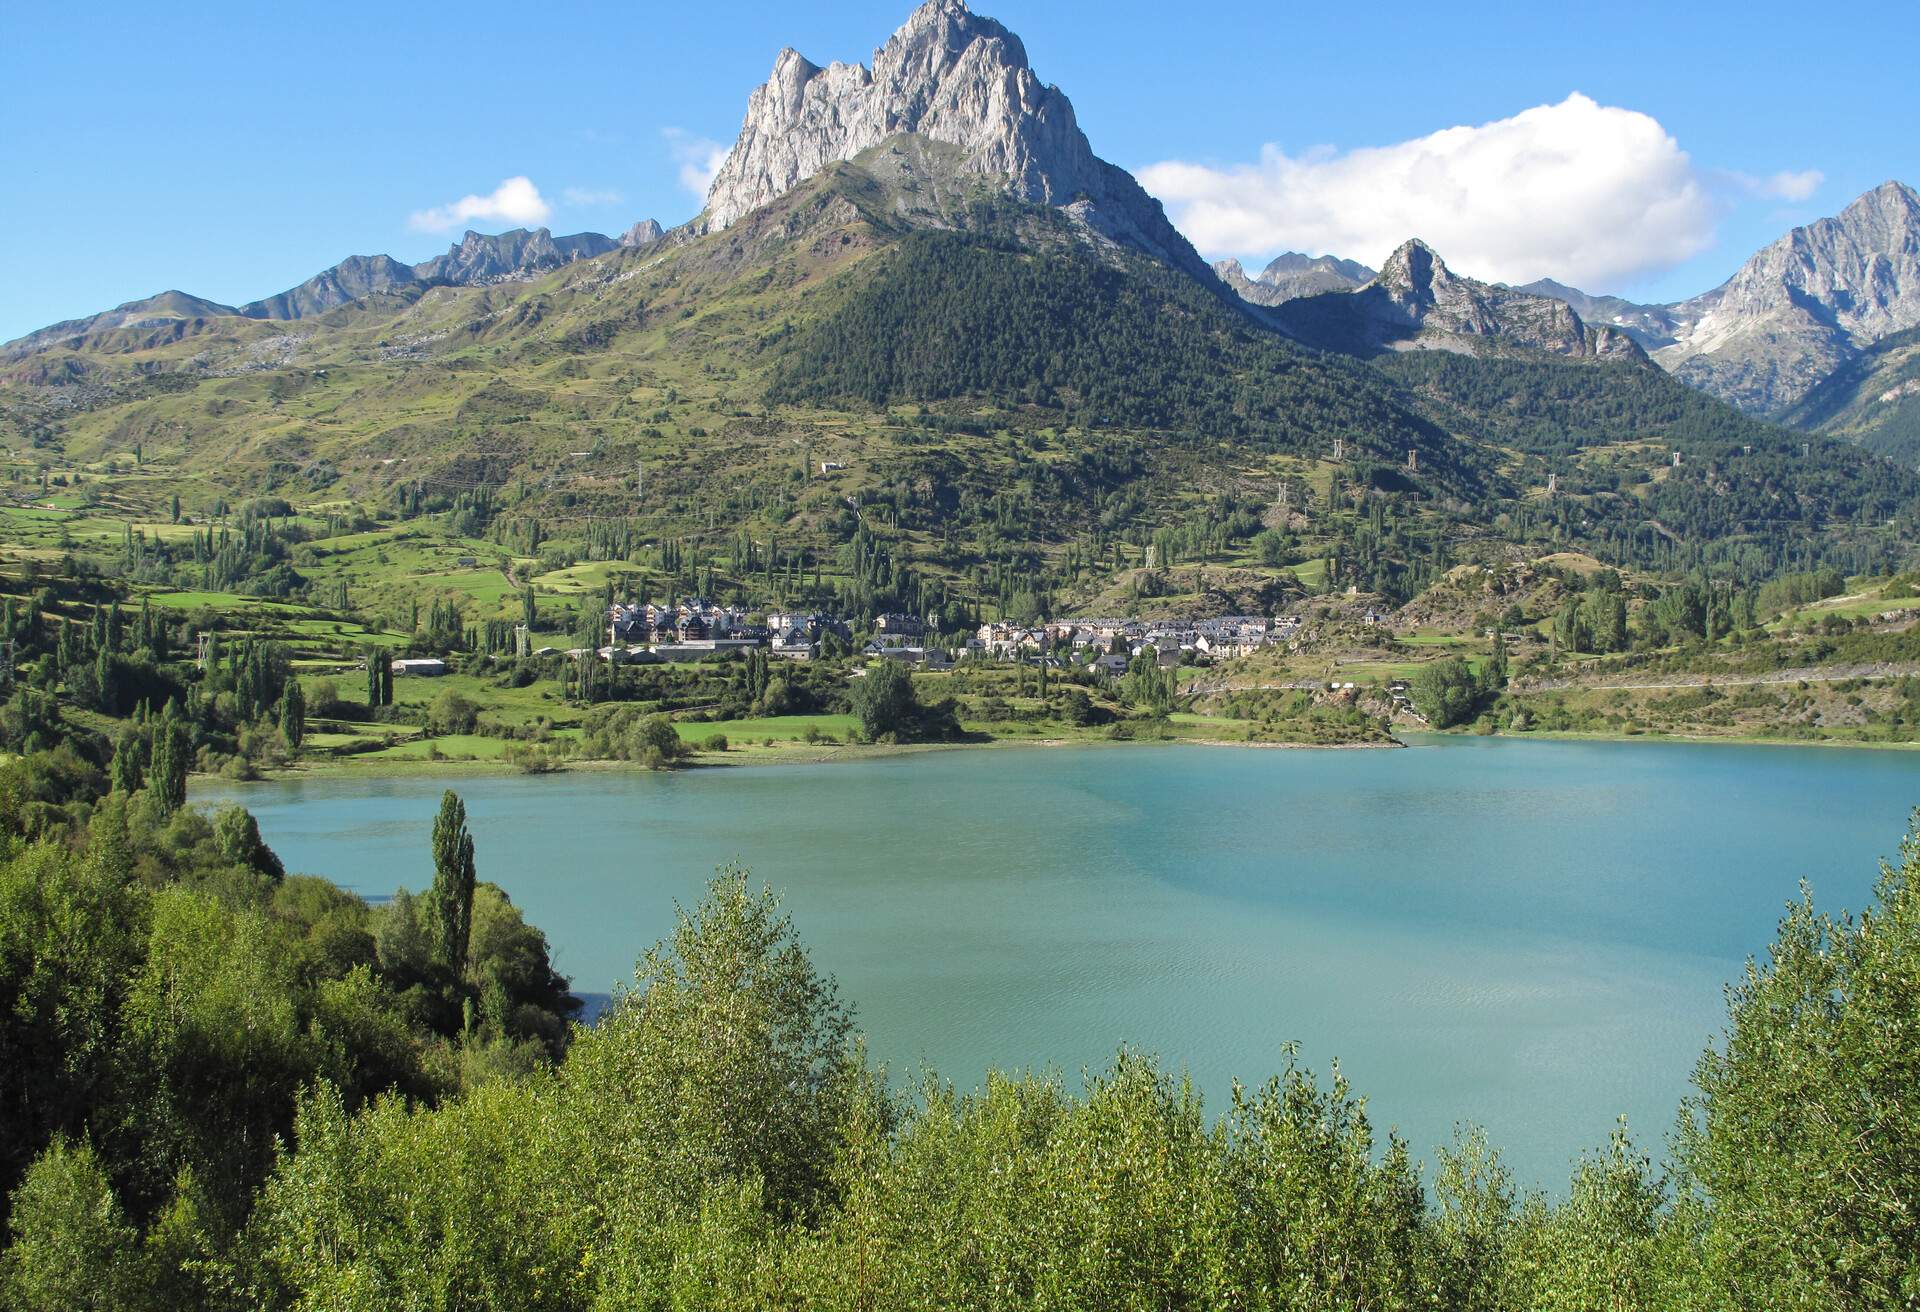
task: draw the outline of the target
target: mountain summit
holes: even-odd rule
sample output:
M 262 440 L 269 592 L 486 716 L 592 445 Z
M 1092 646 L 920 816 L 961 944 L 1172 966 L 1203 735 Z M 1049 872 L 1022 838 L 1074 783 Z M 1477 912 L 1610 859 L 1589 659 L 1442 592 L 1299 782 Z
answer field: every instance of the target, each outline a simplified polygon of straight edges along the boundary
M 1008 193 L 1024 201 L 1067 209 L 1094 230 L 1205 276 L 1205 265 L 1130 174 L 1095 157 L 1065 94 L 1034 75 L 1021 40 L 997 21 L 974 14 L 963 0 L 927 0 L 874 55 L 872 67 L 836 62 L 822 69 L 789 47 L 778 55 L 769 81 L 752 93 L 743 128 L 708 191 L 703 222 L 708 231 L 721 231 L 837 162 L 848 161 L 896 136 L 915 135 L 958 148 L 962 171 L 1003 181 Z
M 1374 279 L 1351 293 L 1338 291 L 1287 301 L 1278 310 L 1280 322 L 1297 337 L 1318 344 L 1367 354 L 1381 350 L 1437 347 L 1474 354 L 1515 348 L 1575 358 L 1644 361 L 1644 352 L 1626 333 L 1612 327 L 1589 325 L 1563 301 L 1472 280 L 1453 273 L 1427 244 L 1415 238 L 1405 243 L 1390 256 Z
M 1670 308 L 1677 323 L 1674 342 L 1657 357 L 1680 378 L 1752 412 L 1774 416 L 1790 408 L 1830 373 L 1882 338 L 1920 325 L 1920 196 L 1909 185 L 1891 180 L 1856 199 L 1838 215 L 1795 229 L 1757 253 L 1722 287 Z
M 1257 277 L 1249 278 L 1239 261 L 1231 259 L 1218 260 L 1213 267 L 1226 285 L 1247 302 L 1270 307 L 1298 298 L 1333 291 L 1352 290 L 1372 280 L 1377 272 L 1356 262 L 1329 255 L 1314 257 L 1295 252 L 1287 252 L 1273 259 Z

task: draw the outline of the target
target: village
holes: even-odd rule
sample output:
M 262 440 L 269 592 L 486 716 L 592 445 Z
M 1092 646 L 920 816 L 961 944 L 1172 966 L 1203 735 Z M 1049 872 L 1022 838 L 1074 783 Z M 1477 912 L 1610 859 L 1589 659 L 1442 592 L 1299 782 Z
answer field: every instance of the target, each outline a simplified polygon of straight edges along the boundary
M 761 648 L 778 658 L 796 661 L 856 656 L 942 670 L 971 659 L 1041 664 L 1054 669 L 1085 668 L 1107 676 L 1123 675 L 1137 658 L 1150 655 L 1162 668 L 1208 664 L 1291 642 L 1301 630 L 1302 616 L 1228 616 L 1208 619 L 1076 618 L 1021 624 L 1002 621 L 986 622 L 971 634 L 938 634 L 920 617 L 896 613 L 878 615 L 857 646 L 855 625 L 850 620 L 819 612 L 750 612 L 693 598 L 671 605 L 614 603 L 607 608 L 607 642 L 591 654 L 612 664 L 649 664 L 691 661 Z M 431 677 L 449 672 L 448 662 L 440 658 L 420 657 L 393 661 L 395 675 Z M 588 648 L 532 647 L 526 628 L 516 633 L 521 655 L 583 659 Z

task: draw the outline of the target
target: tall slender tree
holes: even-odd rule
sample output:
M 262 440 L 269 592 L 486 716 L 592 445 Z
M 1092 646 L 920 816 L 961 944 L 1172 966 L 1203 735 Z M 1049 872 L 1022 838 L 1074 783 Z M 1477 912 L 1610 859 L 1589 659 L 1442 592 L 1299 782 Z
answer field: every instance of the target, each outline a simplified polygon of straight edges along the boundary
M 302 745 L 305 729 L 305 709 L 304 694 L 297 678 L 289 678 L 282 701 L 280 721 L 280 727 L 288 745 L 296 749 Z
M 427 897 L 429 929 L 437 961 L 457 980 L 464 971 L 471 925 L 473 899 L 477 880 L 473 840 L 467 824 L 464 802 L 450 789 L 444 795 L 433 829 L 432 846 L 435 869 L 434 883 Z

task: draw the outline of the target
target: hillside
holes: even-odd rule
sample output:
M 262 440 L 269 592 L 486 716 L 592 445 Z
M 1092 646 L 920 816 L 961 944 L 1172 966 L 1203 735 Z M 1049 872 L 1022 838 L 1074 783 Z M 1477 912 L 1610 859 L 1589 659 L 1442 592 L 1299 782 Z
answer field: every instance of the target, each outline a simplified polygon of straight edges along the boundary
M 1010 199 L 958 164 L 951 148 L 908 136 L 837 164 L 726 230 L 585 258 L 542 276 L 481 287 L 392 288 L 292 324 L 215 317 L 131 351 L 119 339 L 52 345 L 6 367 L 7 439 L 34 468 L 138 463 L 146 475 L 117 485 L 115 501 L 149 521 L 177 494 L 190 518 L 267 493 L 330 516 L 447 514 L 477 502 L 468 530 L 515 542 L 536 522 L 540 538 L 589 552 L 589 525 L 617 521 L 637 542 L 687 541 L 725 570 L 742 535 L 838 567 L 856 521 L 882 536 L 895 565 L 987 602 L 1018 576 L 1037 594 L 1069 593 L 1087 570 L 1167 529 L 1226 546 L 1244 563 L 1283 483 L 1297 489 L 1271 569 L 1283 583 L 1333 557 L 1397 596 L 1472 543 L 1580 543 L 1640 564 L 1727 559 L 1761 571 L 1788 555 L 1834 551 L 1849 569 L 1885 565 L 1903 548 L 1888 522 L 1913 503 L 1912 480 L 1840 446 L 1795 443 L 1640 366 L 1548 362 L 1520 340 L 1486 334 L 1496 357 L 1390 353 L 1371 366 L 1289 342 L 1212 286 L 1092 234 L 1068 212 Z M 498 586 L 355 573 L 382 594 L 452 587 L 477 616 L 497 613 Z M 319 586 L 335 569 L 324 552 L 301 570 Z M 1719 458 L 1732 445 L 1755 445 L 1766 457 Z M 1555 504 L 1539 501 L 1550 475 L 1559 478 Z
M 1148 566 L 1213 564 L 1266 577 L 1270 597 L 1341 585 L 1402 601 L 1463 558 L 1578 548 L 1616 565 L 1665 570 L 1726 567 L 1748 582 L 1787 565 L 1887 571 L 1905 562 L 1920 482 L 1838 442 L 1805 441 L 1675 385 L 1622 330 L 1589 324 L 1559 300 L 1473 282 L 1413 241 L 1363 289 L 1250 306 L 1201 265 L 1132 179 L 1093 155 L 1061 92 L 1035 83 L 1017 37 L 952 0 L 929 0 L 866 67 L 818 68 L 788 51 L 759 93 L 704 218 L 668 234 L 642 223 L 623 237 L 472 234 L 420 267 L 353 259 L 248 313 L 174 294 L 32 336 L 0 357 L 0 439 L 9 447 L 16 545 L 53 558 L 71 542 L 119 545 L 127 526 L 149 535 L 147 570 L 180 582 L 319 597 L 348 585 L 387 610 L 450 600 L 469 621 L 505 618 L 520 579 L 567 581 L 582 562 L 666 573 L 765 602 L 769 559 L 805 572 L 813 598 L 990 612 L 1015 593 L 1059 606 L 1174 586 Z M 355 539 L 209 569 L 186 533 L 261 497 L 284 501 L 307 537 Z M 395 569 L 407 536 L 446 544 L 431 570 Z M 920 129 L 872 138 L 889 114 Z
M 1910 467 L 1920 461 L 1920 328 L 1889 335 L 1829 376 L 1784 417 L 1787 424 L 1841 437 Z

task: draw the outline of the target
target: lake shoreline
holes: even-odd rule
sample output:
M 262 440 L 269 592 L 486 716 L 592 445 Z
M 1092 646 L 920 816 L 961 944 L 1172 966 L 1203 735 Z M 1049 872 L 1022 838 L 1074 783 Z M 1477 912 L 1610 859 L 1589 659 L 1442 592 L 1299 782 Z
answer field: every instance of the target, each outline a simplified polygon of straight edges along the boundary
M 776 766 L 836 765 L 903 756 L 1016 748 L 1127 748 L 1145 746 L 1183 746 L 1292 751 L 1335 752 L 1395 750 L 1409 746 L 1399 739 L 1354 743 L 1261 742 L 1174 735 L 1166 738 L 994 738 L 984 741 L 877 744 L 806 745 L 801 749 L 731 748 L 726 754 L 706 753 L 664 772 L 636 762 L 612 760 L 567 760 L 551 771 L 526 771 L 506 760 L 465 757 L 425 757 L 368 761 L 350 757 L 299 761 L 264 771 L 255 779 L 231 779 L 215 774 L 196 774 L 194 780 L 236 785 L 283 782 L 305 778 L 383 778 L 455 773 L 484 777 L 523 775 L 530 778 L 569 773 L 665 773 L 752 769 Z M 714 731 L 724 734 L 725 722 L 715 722 Z
M 1483 734 L 1395 727 L 1392 739 L 1354 743 L 1307 743 L 1303 741 L 1256 741 L 1178 736 L 1167 738 L 1001 738 L 951 743 L 808 743 L 787 748 L 735 747 L 726 753 L 703 753 L 673 770 L 754 770 L 765 766 L 840 765 L 952 751 L 996 751 L 1010 747 L 1117 747 L 1231 747 L 1261 751 L 1392 751 L 1419 744 L 1419 740 L 1566 741 L 1570 743 L 1701 743 L 1731 747 L 1821 747 L 1862 751 L 1920 751 L 1920 742 L 1769 738 L 1739 734 L 1604 734 L 1579 730 L 1529 732 L 1525 734 Z M 278 765 L 249 780 L 231 780 L 217 774 L 195 774 L 194 781 L 218 784 L 272 784 L 305 778 L 405 778 L 422 774 L 460 774 L 484 779 L 494 776 L 649 772 L 649 768 L 633 761 L 566 761 L 553 770 L 525 770 L 504 760 L 472 757 L 415 757 L 382 761 L 342 757 Z M 726 733 L 726 722 L 713 722 L 716 734 Z
M 1631 744 L 1695 744 L 1755 747 L 1840 749 L 1898 752 L 1920 751 L 1920 742 L 1878 742 L 1836 739 L 1787 739 L 1761 736 L 1660 733 L 1623 734 L 1588 731 L 1530 731 L 1523 734 L 1499 733 L 1482 735 L 1469 732 L 1423 729 L 1402 731 L 1414 736 L 1455 739 L 1491 738 L 1509 742 L 1531 741 L 1604 742 Z
M 1920 751 L 1920 742 L 1875 742 L 1828 739 L 1786 739 L 1745 735 L 1629 734 L 1577 731 L 1479 734 L 1438 730 L 1397 728 L 1394 736 L 1383 742 L 1327 743 L 1235 740 L 1230 738 L 1184 737 L 1118 739 L 1095 737 L 994 738 L 984 741 L 883 744 L 810 745 L 788 749 L 732 748 L 726 754 L 704 753 L 674 769 L 681 772 L 754 769 L 778 766 L 842 765 L 880 759 L 937 753 L 1022 748 L 1054 749 L 1171 746 L 1336 753 L 1401 749 L 1419 745 L 1417 739 L 1454 740 L 1485 738 L 1511 742 L 1541 742 L 1708 745 L 1743 747 L 1845 749 L 1895 753 Z M 197 781 L 233 784 L 282 782 L 304 778 L 389 778 L 453 773 L 481 777 L 578 773 L 658 772 L 636 762 L 611 760 L 566 760 L 555 770 L 528 772 L 502 759 L 463 757 L 426 757 L 369 761 L 349 757 L 301 761 L 261 772 L 257 779 L 236 780 L 213 774 L 192 776 Z M 725 722 L 715 722 L 714 731 L 724 733 Z

